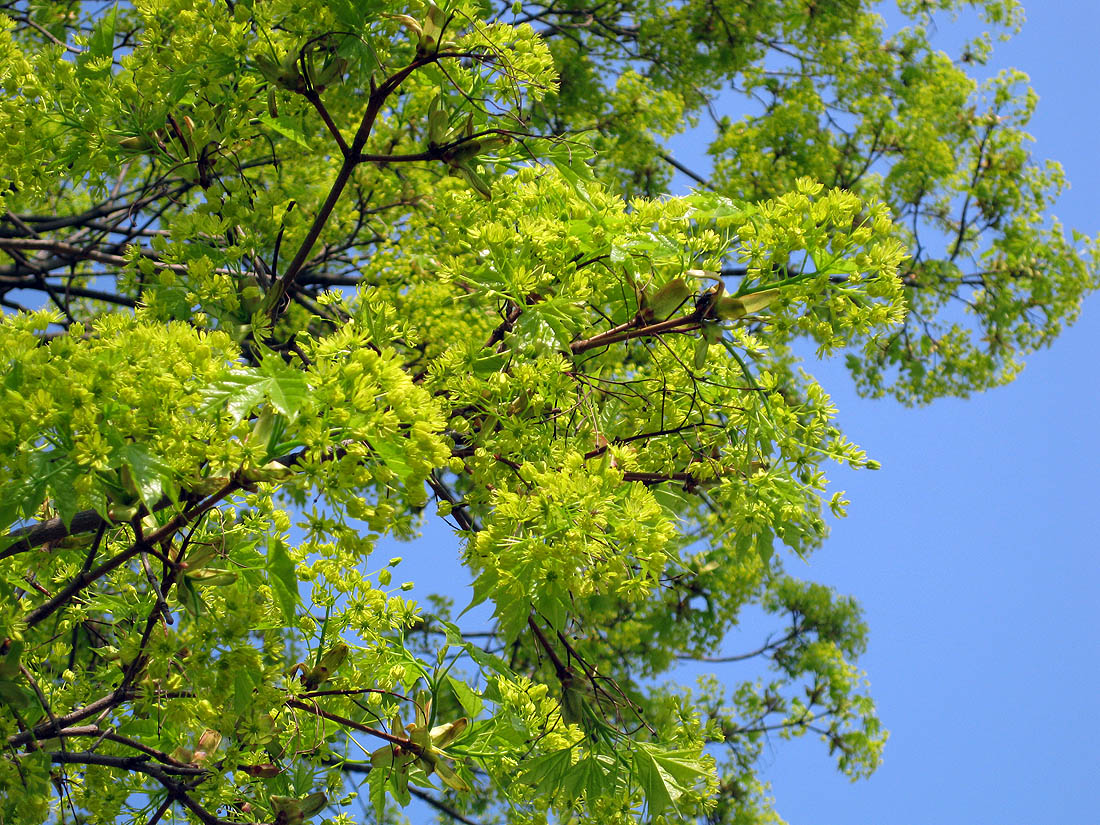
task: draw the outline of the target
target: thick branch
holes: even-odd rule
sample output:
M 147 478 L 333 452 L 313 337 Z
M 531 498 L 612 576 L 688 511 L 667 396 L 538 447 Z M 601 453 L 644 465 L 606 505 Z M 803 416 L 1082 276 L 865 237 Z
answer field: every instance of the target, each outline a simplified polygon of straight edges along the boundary
M 304 711 L 340 724 L 351 729 L 377 737 L 402 748 L 412 753 L 421 753 L 420 747 L 409 739 L 393 735 L 382 730 L 371 727 L 323 709 L 316 704 L 310 704 L 294 699 L 289 699 L 285 704 L 289 707 Z
M 108 710 L 125 700 L 132 698 L 132 694 L 116 690 L 88 704 L 54 720 L 44 722 L 29 731 L 25 731 L 9 736 L 7 742 L 9 746 L 17 748 L 36 740 L 43 740 L 51 738 L 71 724 Z
M 570 350 L 574 355 L 593 349 L 636 338 L 656 336 L 666 332 L 677 331 L 686 331 L 695 327 L 701 320 L 700 313 L 694 312 L 688 315 L 672 318 L 654 324 L 623 330 L 610 330 L 582 340 L 576 341 L 570 344 Z
M 227 496 L 240 489 L 242 485 L 238 480 L 230 480 L 222 488 L 193 507 L 178 514 L 157 530 L 94 569 L 89 571 L 83 571 L 75 577 L 51 599 L 29 612 L 25 618 L 26 627 L 32 628 L 51 615 L 89 585 L 116 569 L 143 550 L 164 540 L 190 521 L 213 507 Z
M 50 542 L 59 541 L 67 537 L 95 531 L 101 527 L 112 525 L 95 510 L 87 510 L 76 513 L 69 526 L 66 526 L 61 518 L 54 518 L 13 530 L 5 536 L 5 540 L 16 540 L 0 552 L 0 561 L 8 557 L 21 553 Z M 273 460 L 288 468 L 295 466 L 304 455 L 304 451 L 279 456 Z M 149 513 L 161 510 L 173 503 L 167 496 L 154 504 L 151 511 L 142 506 L 138 513 L 138 517 L 143 517 Z M 188 506 L 202 499 L 191 492 L 181 497 L 180 501 Z M 325 459 L 338 459 L 346 453 L 342 448 L 331 452 Z
M 343 161 L 327 196 L 296 253 L 283 275 L 277 280 L 268 299 L 268 315 L 274 321 L 285 309 L 287 295 L 305 264 L 360 159 L 360 155 L 371 133 L 375 121 L 385 101 L 409 75 L 422 66 L 435 61 L 435 55 L 416 60 L 393 75 L 371 93 L 366 111 L 351 145 L 343 155 Z
M 224 820 L 211 813 L 197 803 L 186 791 L 184 786 L 172 779 L 172 773 L 181 773 L 177 769 L 150 764 L 147 756 L 122 757 L 86 752 L 56 752 L 50 754 L 51 761 L 61 764 L 75 764 L 96 765 L 143 773 L 155 779 L 162 784 L 171 796 L 186 807 L 205 825 L 235 825 L 228 820 Z

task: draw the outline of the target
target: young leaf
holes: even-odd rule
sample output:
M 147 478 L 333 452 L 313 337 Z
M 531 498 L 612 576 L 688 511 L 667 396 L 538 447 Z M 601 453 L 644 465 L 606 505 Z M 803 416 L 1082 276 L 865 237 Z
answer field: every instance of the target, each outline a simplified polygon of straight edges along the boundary
M 662 286 L 648 301 L 649 307 L 655 320 L 664 320 L 687 301 L 694 291 L 684 278 L 675 278 Z
M 298 581 L 295 566 L 286 551 L 284 543 L 276 536 L 268 540 L 267 567 L 269 574 L 269 582 L 275 595 L 285 621 L 289 624 L 293 623 L 297 606 L 300 600 L 298 589 Z
M 142 446 L 135 444 L 126 444 L 120 450 L 122 461 L 135 488 L 135 492 L 148 509 L 152 510 L 156 503 L 166 496 L 174 499 L 178 493 L 173 478 L 175 474 L 171 466 L 151 454 Z
M 778 297 L 780 292 L 780 288 L 773 288 L 737 296 L 725 296 L 718 299 L 716 306 L 716 316 L 723 320 L 735 320 L 760 311 L 767 307 Z

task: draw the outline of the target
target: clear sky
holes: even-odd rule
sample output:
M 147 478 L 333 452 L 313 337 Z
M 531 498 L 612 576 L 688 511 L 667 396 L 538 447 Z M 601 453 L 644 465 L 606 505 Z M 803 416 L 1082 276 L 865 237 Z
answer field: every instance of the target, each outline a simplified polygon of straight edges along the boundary
M 881 715 L 891 733 L 882 767 L 870 780 L 853 784 L 823 768 L 824 749 L 818 742 L 776 742 L 768 771 L 781 814 L 793 825 L 999 825 L 1097 822 L 1100 781 L 1100 722 L 1094 709 L 1100 680 L 1100 565 L 1097 560 L 1100 393 L 1100 297 L 1086 303 L 1080 321 L 1046 351 L 1036 354 L 1014 384 L 963 401 L 945 400 L 919 410 L 855 397 L 839 369 L 817 370 L 821 382 L 832 391 L 845 431 L 884 464 L 878 473 L 833 472 L 852 502 L 849 518 L 835 525 L 826 547 L 813 557 L 805 575 L 857 596 L 864 605 L 872 636 L 864 662 Z M 1072 185 L 1055 210 L 1065 224 L 1095 235 L 1100 229 L 1100 164 L 1096 148 L 1100 100 L 1100 4 L 1092 0 L 1031 1 L 1024 32 L 995 51 L 994 68 L 1014 66 L 1028 72 L 1041 100 L 1032 127 L 1035 157 L 1060 160 Z M 943 39 L 955 37 L 943 23 Z
M 763 776 L 772 783 L 780 814 L 792 825 L 1028 825 L 1097 822 L 1097 790 L 1100 786 L 1100 721 L 1095 707 L 1100 679 L 1100 570 L 1095 551 L 1100 525 L 1097 476 L 1100 465 L 1100 297 L 1086 304 L 1080 321 L 1047 350 L 1032 357 L 1016 383 L 963 401 L 945 400 L 919 410 L 856 397 L 840 365 L 808 365 L 834 397 L 845 432 L 884 465 L 880 472 L 833 470 L 831 478 L 851 499 L 850 517 L 834 525 L 832 536 L 802 571 L 791 562 L 791 572 L 858 597 L 871 628 L 869 652 L 862 661 L 885 725 L 891 732 L 882 767 L 871 779 L 852 784 L 835 771 L 824 745 L 814 739 L 772 742 Z M 1032 128 L 1035 157 L 1061 161 L 1073 186 L 1055 210 L 1063 222 L 1093 235 L 1100 231 L 1100 170 L 1096 135 L 1100 129 L 1100 2 L 1092 0 L 1031 1 L 1023 34 L 996 49 L 992 68 L 1017 67 L 1029 73 L 1041 100 Z M 407 560 L 396 576 L 417 580 L 417 593 L 450 587 L 460 610 L 469 597 L 454 585 L 464 580 L 454 561 L 456 546 L 434 520 L 417 546 L 400 548 Z M 944 49 L 959 41 L 958 25 L 972 35 L 972 19 L 939 24 Z M 675 143 L 676 156 L 691 166 L 705 168 L 702 156 L 691 157 L 690 142 Z M 756 647 L 759 636 L 730 640 L 731 650 Z M 731 682 L 750 675 L 723 664 Z

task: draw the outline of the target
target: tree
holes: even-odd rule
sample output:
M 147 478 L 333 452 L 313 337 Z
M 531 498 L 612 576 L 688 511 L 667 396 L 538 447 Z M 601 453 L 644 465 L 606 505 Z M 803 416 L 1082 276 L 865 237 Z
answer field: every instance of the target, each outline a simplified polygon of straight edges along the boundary
M 842 515 L 846 501 L 827 492 L 826 463 L 875 466 L 837 427 L 828 395 L 800 365 L 799 352 L 844 353 L 860 391 L 917 403 L 1010 381 L 1022 356 L 1053 339 L 1097 283 L 1097 242 L 1066 234 L 1045 212 L 1063 184 L 1059 167 L 1032 161 L 1024 129 L 1036 100 L 1019 72 L 976 83 L 966 72 L 989 58 L 992 36 L 977 36 L 954 61 L 928 44 L 932 11 L 974 6 L 996 31 L 1012 31 L 1022 18 L 1013 0 L 898 2 L 912 25 L 891 36 L 867 3 L 839 0 L 491 4 L 330 0 L 152 0 L 116 5 L 32 1 L 5 3 L 0 48 L 3 191 L 0 195 L 0 344 L 4 394 L 0 458 L 0 821 L 256 822 L 355 821 L 357 797 L 381 822 L 416 796 L 455 821 L 543 822 L 549 811 L 591 822 L 692 819 L 722 824 L 776 819 L 755 767 L 768 733 L 821 735 L 842 772 L 861 777 L 876 768 L 885 737 L 857 664 L 867 633 L 856 602 L 784 572 L 786 556 L 807 557 L 825 537 L 824 507 Z M 482 634 L 438 596 L 417 604 L 372 552 L 383 535 L 408 540 L 432 517 L 451 523 L 474 582 L 469 606 L 492 617 Z M 681 659 L 758 659 L 758 677 L 736 684 L 660 685 Z M 714 122 L 713 173 L 704 177 L 670 156 L 662 141 L 703 117 Z M 754 603 L 782 628 L 749 653 L 727 654 L 722 642 Z M 677 168 L 699 185 L 688 197 L 662 197 Z

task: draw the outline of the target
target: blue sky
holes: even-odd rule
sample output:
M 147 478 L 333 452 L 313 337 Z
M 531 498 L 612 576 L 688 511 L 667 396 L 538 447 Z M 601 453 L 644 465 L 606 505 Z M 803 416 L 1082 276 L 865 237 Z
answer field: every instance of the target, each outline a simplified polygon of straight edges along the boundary
M 852 501 L 848 518 L 834 524 L 832 537 L 799 574 L 860 598 L 872 633 L 864 661 L 880 713 L 891 733 L 882 767 L 871 779 L 852 784 L 834 770 L 824 746 L 812 737 L 793 742 L 776 739 L 767 753 L 763 777 L 772 783 L 779 812 L 791 825 L 1000 825 L 1096 821 L 1096 789 L 1100 780 L 1100 723 L 1094 710 L 1100 662 L 1100 571 L 1093 551 L 1100 528 L 1096 475 L 1100 454 L 1094 423 L 1100 420 L 1100 297 L 1087 301 L 1081 319 L 1049 349 L 1033 356 L 1016 383 L 963 401 L 948 399 L 920 409 L 857 398 L 838 364 L 809 365 L 834 397 L 845 432 L 884 465 L 880 472 L 833 470 L 831 479 Z M 1092 0 L 1034 1 L 1023 33 L 996 48 L 992 69 L 1012 66 L 1027 71 L 1041 99 L 1032 127 L 1035 157 L 1059 160 L 1072 184 L 1054 211 L 1065 224 L 1095 235 L 1100 229 L 1100 166 L 1096 152 L 1100 99 L 1100 4 Z M 433 523 L 420 543 L 404 550 L 397 578 L 416 578 L 418 593 L 456 585 L 455 543 Z M 943 48 L 974 32 L 972 18 L 939 22 Z M 705 168 L 705 161 L 676 142 L 677 157 L 692 167 Z M 755 647 L 758 636 L 730 640 L 732 650 Z M 733 683 L 748 673 L 718 670 Z M 459 608 L 469 599 L 458 591 Z
M 765 777 L 772 782 L 780 813 L 793 825 L 863 824 L 925 825 L 1095 822 L 1100 763 L 1100 723 L 1093 711 L 1100 668 L 1100 572 L 1095 553 L 1100 518 L 1095 475 L 1100 462 L 1098 360 L 1100 349 L 1100 298 L 1090 298 L 1079 321 L 1049 349 L 1030 357 L 1026 370 L 1013 384 L 964 401 L 944 400 L 922 410 L 857 398 L 835 365 L 815 371 L 836 400 L 844 430 L 884 464 L 878 473 L 833 472 L 833 478 L 853 502 L 848 519 L 836 524 L 826 547 L 813 558 L 805 575 L 860 598 L 872 632 L 864 661 L 881 715 L 891 732 L 882 767 L 870 780 L 853 784 L 827 769 L 819 742 L 776 743 Z M 995 50 L 994 67 L 1014 66 L 1027 72 L 1041 100 L 1032 127 L 1035 156 L 1061 161 L 1072 184 L 1054 211 L 1065 224 L 1093 234 L 1100 230 L 1100 165 L 1097 155 L 1100 2 L 1030 3 L 1024 32 Z M 955 37 L 943 23 L 943 38 Z

